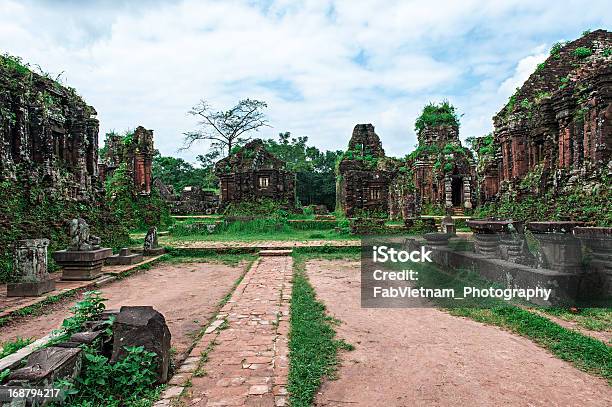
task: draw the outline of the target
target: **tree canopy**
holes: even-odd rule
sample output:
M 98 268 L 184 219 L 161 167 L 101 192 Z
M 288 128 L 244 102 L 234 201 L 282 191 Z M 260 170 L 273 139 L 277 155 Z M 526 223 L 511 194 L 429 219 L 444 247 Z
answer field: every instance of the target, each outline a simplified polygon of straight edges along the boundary
M 342 151 L 321 151 L 316 147 L 307 145 L 308 137 L 291 137 L 290 132 L 280 133 L 277 140 L 272 139 L 264 140 L 267 150 L 287 163 L 287 169 L 296 173 L 296 195 L 302 205 L 323 204 L 332 210 L 335 206 L 335 162 L 342 155 Z

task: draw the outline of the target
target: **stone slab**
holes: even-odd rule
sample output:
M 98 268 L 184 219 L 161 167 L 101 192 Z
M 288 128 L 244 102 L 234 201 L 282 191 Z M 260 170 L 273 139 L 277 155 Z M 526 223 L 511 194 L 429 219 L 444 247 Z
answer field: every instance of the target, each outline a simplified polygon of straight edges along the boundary
M 116 255 L 109 257 L 105 260 L 105 265 L 130 265 L 134 264 L 139 263 L 143 260 L 143 255 L 138 253 L 134 253 L 126 256 Z
M 97 261 L 104 260 L 112 255 L 112 248 L 102 248 L 97 250 L 85 251 L 72 251 L 64 250 L 58 251 L 53 253 L 53 258 L 58 264 L 63 265 L 62 263 L 87 262 L 92 262 Z
M 55 290 L 55 281 L 51 279 L 47 280 L 38 282 L 32 282 L 10 283 L 7 284 L 7 297 L 35 297 L 40 296 L 45 293 Z

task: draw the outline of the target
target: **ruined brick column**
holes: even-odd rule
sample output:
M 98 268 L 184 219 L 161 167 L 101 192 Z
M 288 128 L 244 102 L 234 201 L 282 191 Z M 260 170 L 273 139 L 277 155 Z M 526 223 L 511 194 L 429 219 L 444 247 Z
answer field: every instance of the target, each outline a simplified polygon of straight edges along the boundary
M 7 297 L 24 296 L 39 296 L 47 292 L 52 291 L 55 287 L 55 282 L 51 280 L 47 271 L 47 248 L 49 244 L 49 239 L 28 239 L 24 240 L 20 240 L 15 244 L 14 255 L 14 271 L 19 282 L 7 284 Z
M 471 185 L 471 177 L 467 176 L 463 178 L 463 194 L 464 204 L 463 206 L 467 209 L 471 209 L 472 207 Z

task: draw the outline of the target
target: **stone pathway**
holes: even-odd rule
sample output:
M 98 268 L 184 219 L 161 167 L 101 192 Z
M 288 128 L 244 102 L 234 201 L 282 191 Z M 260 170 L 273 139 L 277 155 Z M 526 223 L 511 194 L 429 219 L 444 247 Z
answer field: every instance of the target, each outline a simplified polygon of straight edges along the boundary
M 195 406 L 284 406 L 288 404 L 287 399 L 289 306 L 291 295 L 292 260 L 290 256 L 276 257 L 263 257 L 256 261 L 236 289 L 231 298 L 223 308 L 170 382 L 157 406 L 171 406 L 174 399 L 179 398 L 184 405 Z

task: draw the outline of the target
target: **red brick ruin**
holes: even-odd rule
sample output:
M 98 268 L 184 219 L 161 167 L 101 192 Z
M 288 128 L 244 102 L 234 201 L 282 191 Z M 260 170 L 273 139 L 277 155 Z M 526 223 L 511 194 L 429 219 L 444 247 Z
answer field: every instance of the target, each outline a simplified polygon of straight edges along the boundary
M 588 180 L 595 179 L 603 171 L 608 171 L 612 154 L 612 68 L 609 51 L 612 47 L 612 33 L 604 30 L 597 30 L 569 43 L 553 52 L 517 91 L 510 101 L 494 118 L 494 150 L 485 158 L 486 164 L 480 169 L 481 185 L 481 200 L 485 202 L 497 198 L 499 194 L 517 188 L 521 180 L 536 171 L 542 175 L 540 185 L 532 193 L 543 194 L 552 188 L 557 194 L 576 184 L 577 180 L 586 185 Z M 483 144 L 481 139 L 477 145 Z
M 100 190 L 97 165 L 98 155 L 98 122 L 95 109 L 84 102 L 72 89 L 61 86 L 54 81 L 30 71 L 21 72 L 6 68 L 11 64 L 0 64 L 0 180 L 15 180 L 41 186 L 53 199 L 94 202 Z
M 410 217 L 433 208 L 443 209 L 454 214 L 460 214 L 486 202 L 499 199 L 501 194 L 516 191 L 519 200 L 522 194 L 543 195 L 549 192 L 562 195 L 578 184 L 591 188 L 601 185 L 602 176 L 612 170 L 612 67 L 611 63 L 612 33 L 598 29 L 570 43 L 558 45 L 494 118 L 494 131 L 491 136 L 472 139 L 472 146 L 478 154 L 478 160 L 474 159 L 473 153 L 460 144 L 458 126 L 446 124 L 425 127 L 418 133 L 418 149 L 402 160 L 386 158 L 380 141 L 371 124 L 360 124 L 355 127 L 348 149 L 338 167 L 337 199 L 339 207 L 350 217 L 363 210 L 387 212 L 392 219 Z M 518 187 L 535 174 L 540 182 L 528 190 Z
M 100 172 L 103 179 L 108 179 L 121 164 L 125 162 L 127 172 L 134 185 L 133 193 L 141 195 L 150 195 L 152 186 L 152 166 L 153 156 L 155 151 L 153 141 L 153 130 L 148 130 L 141 126 L 138 126 L 132 135 L 122 136 L 113 134 L 107 137 L 107 152 L 99 166 Z
M 231 203 L 236 203 L 247 200 L 266 198 L 276 200 L 284 203 L 289 207 L 295 207 L 295 174 L 285 170 L 285 162 L 275 157 L 266 150 L 262 140 L 255 139 L 244 146 L 237 152 L 215 163 L 215 174 L 219 178 L 220 190 L 220 205 L 225 206 Z

